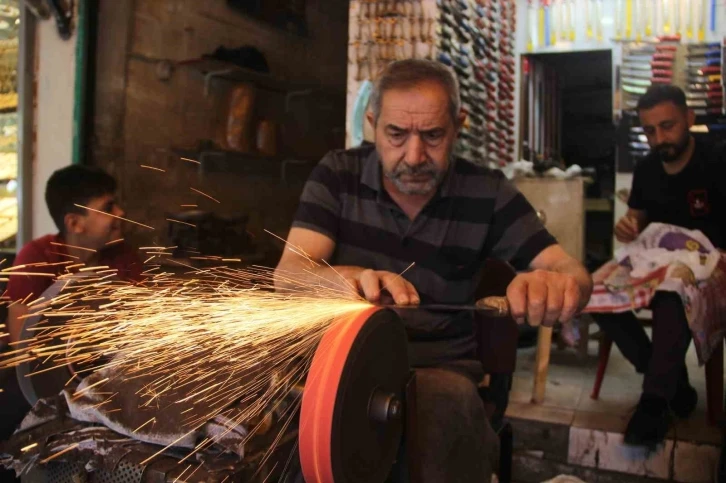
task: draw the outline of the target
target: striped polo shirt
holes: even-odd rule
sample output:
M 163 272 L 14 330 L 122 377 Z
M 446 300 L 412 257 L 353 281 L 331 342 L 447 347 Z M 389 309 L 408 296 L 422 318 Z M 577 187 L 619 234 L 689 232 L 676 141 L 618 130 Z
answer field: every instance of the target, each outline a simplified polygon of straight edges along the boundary
M 374 145 L 366 145 L 355 149 L 334 151 L 325 156 L 312 172 L 304 188 L 293 226 L 313 230 L 329 237 L 336 243 L 330 265 L 348 265 L 400 273 L 414 263 L 403 275 L 419 292 L 422 304 L 469 304 L 474 301 L 475 291 L 482 277 L 481 266 L 488 257 L 508 261 L 515 269 L 524 270 L 541 251 L 556 242 L 539 220 L 533 208 L 500 171 L 491 170 L 455 157 L 435 195 L 414 220 L 410 220 L 384 189 L 380 159 Z M 408 309 L 398 311 L 408 331 L 410 359 L 413 366 L 426 366 L 474 356 L 473 316 L 471 312 L 447 313 Z

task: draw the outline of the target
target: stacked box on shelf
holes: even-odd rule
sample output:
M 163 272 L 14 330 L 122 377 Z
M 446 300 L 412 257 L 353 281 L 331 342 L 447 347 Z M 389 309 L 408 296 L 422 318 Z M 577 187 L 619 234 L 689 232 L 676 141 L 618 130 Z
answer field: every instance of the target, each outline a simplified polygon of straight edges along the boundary
M 476 163 L 483 164 L 502 165 L 513 160 L 514 136 L 514 90 L 515 80 L 514 57 L 514 39 L 516 24 L 516 8 L 510 1 L 438 0 L 440 19 L 437 29 L 439 54 L 438 60 L 454 69 L 460 82 L 462 106 L 468 116 L 457 144 L 457 154 Z

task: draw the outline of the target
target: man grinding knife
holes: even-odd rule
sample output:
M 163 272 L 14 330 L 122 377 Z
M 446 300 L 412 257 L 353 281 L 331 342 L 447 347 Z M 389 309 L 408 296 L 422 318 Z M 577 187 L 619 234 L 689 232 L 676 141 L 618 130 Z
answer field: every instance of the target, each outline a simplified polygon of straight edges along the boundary
M 531 206 L 502 174 L 452 156 L 454 143 L 465 116 L 460 109 L 459 86 L 453 73 L 444 65 L 428 60 L 404 60 L 390 64 L 382 74 L 372 95 L 369 120 L 375 128 L 375 145 L 328 153 L 313 171 L 303 192 L 287 243 L 303 250 L 314 259 L 330 263 L 310 273 L 309 264 L 290 250 L 285 250 L 276 271 L 338 284 L 341 274 L 370 302 L 380 302 L 389 295 L 397 305 L 472 304 L 485 259 L 500 258 L 522 271 L 506 289 L 511 312 L 517 323 L 546 324 L 569 320 L 587 303 L 592 286 L 589 274 L 579 262 L 565 253 L 540 222 Z M 499 449 L 476 387 L 482 375 L 476 364 L 472 314 L 407 310 L 400 313 L 408 332 L 410 364 L 417 370 L 417 402 L 423 479 L 428 482 L 489 482 Z

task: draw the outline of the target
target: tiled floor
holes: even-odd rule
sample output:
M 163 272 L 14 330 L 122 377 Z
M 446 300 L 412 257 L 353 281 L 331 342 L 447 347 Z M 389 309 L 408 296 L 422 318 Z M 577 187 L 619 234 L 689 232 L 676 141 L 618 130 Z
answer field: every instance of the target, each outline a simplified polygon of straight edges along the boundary
M 721 438 L 719 431 L 706 423 L 705 370 L 697 364 L 695 350 L 691 347 L 687 359 L 691 384 L 698 390 L 699 398 L 697 409 L 688 420 L 677 422 L 662 450 L 645 458 L 634 458 L 630 448 L 622 445 L 622 434 L 640 395 L 642 376 L 638 375 L 614 346 L 612 351 L 599 399 L 594 400 L 590 397 L 597 367 L 597 341 L 591 341 L 587 357 L 583 360 L 573 349 L 559 350 L 553 346 L 549 369 L 545 400 L 542 405 L 531 404 L 535 348 L 520 350 L 507 415 L 512 418 L 559 424 L 570 426 L 568 463 L 576 465 L 666 479 L 672 477 L 675 481 L 694 482 L 711 481 L 718 455 Z M 673 440 L 679 442 L 674 448 Z
M 510 407 L 507 415 L 572 425 L 578 427 L 618 432 L 623 431 L 640 395 L 642 379 L 614 346 L 610 358 L 598 401 L 590 398 L 597 366 L 597 341 L 591 341 L 587 358 L 583 360 L 573 349 L 559 350 L 553 346 L 548 374 L 545 402 L 540 406 L 531 405 L 532 385 L 532 373 L 535 357 L 535 348 L 519 350 L 517 367 L 510 396 Z M 699 393 L 698 408 L 690 418 L 677 424 L 678 439 L 715 443 L 721 442 L 719 432 L 706 424 L 705 379 L 704 368 L 698 366 L 695 350 L 691 345 L 687 358 L 691 383 Z

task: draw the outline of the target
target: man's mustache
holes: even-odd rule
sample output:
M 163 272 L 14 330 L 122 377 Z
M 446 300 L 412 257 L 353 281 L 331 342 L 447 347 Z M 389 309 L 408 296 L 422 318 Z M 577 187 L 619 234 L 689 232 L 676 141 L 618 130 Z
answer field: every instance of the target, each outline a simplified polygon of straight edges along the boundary
M 658 152 L 664 152 L 670 150 L 674 150 L 677 148 L 676 145 L 672 144 L 662 144 L 655 147 L 654 150 Z
M 407 175 L 411 176 L 415 176 L 424 174 L 433 175 L 437 174 L 438 171 L 434 163 L 430 161 L 426 162 L 418 165 L 412 166 L 404 162 L 400 163 L 394 170 L 392 174 L 396 176 Z

